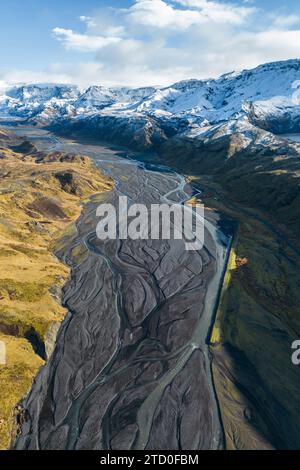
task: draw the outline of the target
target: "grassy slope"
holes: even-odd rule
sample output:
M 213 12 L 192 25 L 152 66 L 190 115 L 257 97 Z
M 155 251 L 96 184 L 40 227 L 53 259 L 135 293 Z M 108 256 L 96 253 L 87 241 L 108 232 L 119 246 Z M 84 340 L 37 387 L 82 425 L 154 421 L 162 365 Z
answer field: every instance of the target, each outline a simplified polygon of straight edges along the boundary
M 17 153 L 10 149 L 20 145 L 19 141 L 15 142 L 13 137 L 1 130 L 0 137 L 0 329 L 0 340 L 5 343 L 7 351 L 7 364 L 0 367 L 0 448 L 7 448 L 10 440 L 13 408 L 30 387 L 33 378 L 44 361 L 42 357 L 46 334 L 50 326 L 55 322 L 61 322 L 66 312 L 59 303 L 60 290 L 69 274 L 69 269 L 58 261 L 51 253 L 55 242 L 80 214 L 82 201 L 95 193 L 111 189 L 113 183 L 95 170 L 90 160 L 86 158 L 69 156 L 57 153 L 48 155 L 37 153 L 33 148 L 31 154 Z
M 291 342 L 300 336 L 300 248 L 299 244 L 300 224 L 300 146 L 278 141 L 271 145 L 251 142 L 245 148 L 242 135 L 220 137 L 205 143 L 198 143 L 188 140 L 168 143 L 164 150 L 165 159 L 193 178 L 203 191 L 204 201 L 208 207 L 214 207 L 236 220 L 238 227 L 225 281 L 224 289 L 212 337 L 213 365 L 214 379 L 224 425 L 227 449 L 281 448 L 300 448 L 300 432 L 298 421 L 300 410 L 300 378 L 298 368 L 291 363 Z
M 284 448 L 299 448 L 300 438 L 298 426 L 300 407 L 299 393 L 300 381 L 298 370 L 291 362 L 291 342 L 300 335 L 300 322 L 299 309 L 300 255 L 279 236 L 276 230 L 257 214 L 253 212 L 249 216 L 240 210 L 230 210 L 223 208 L 225 212 L 239 220 L 239 224 L 228 268 L 222 297 L 211 341 L 214 354 L 214 375 L 226 436 L 227 449 Z

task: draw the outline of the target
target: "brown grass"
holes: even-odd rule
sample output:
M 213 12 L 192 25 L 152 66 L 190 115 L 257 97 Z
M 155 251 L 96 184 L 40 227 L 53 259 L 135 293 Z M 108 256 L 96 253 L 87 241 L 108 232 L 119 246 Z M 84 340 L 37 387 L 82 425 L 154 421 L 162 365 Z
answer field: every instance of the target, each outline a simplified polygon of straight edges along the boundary
M 0 340 L 5 343 L 7 351 L 7 365 L 0 365 L 0 449 L 8 448 L 11 437 L 13 408 L 26 393 L 43 361 L 34 351 L 32 346 L 25 336 L 32 327 L 42 340 L 53 321 L 61 322 L 66 312 L 48 290 L 55 285 L 57 291 L 62 287 L 69 275 L 69 269 L 54 257 L 51 250 L 61 235 L 80 214 L 82 201 L 93 194 L 112 189 L 112 181 L 106 178 L 94 168 L 92 163 L 87 157 L 68 158 L 62 154 L 40 155 L 37 163 L 35 155 L 25 157 L 22 153 L 15 153 L 8 148 L 1 149 L 0 171 Z M 66 175 L 67 181 L 71 181 L 72 185 L 67 185 L 56 175 Z M 5 131 L 0 137 L 9 139 Z

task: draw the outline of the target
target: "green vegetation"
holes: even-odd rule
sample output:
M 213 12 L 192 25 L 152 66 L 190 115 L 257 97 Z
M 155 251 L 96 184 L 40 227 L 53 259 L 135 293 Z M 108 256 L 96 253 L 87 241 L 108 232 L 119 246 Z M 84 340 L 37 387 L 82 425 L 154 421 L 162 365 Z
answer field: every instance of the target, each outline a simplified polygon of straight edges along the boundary
M 180 171 L 190 175 L 190 180 L 200 188 L 206 208 L 216 209 L 239 223 L 226 275 L 223 292 L 211 338 L 213 358 L 213 375 L 225 431 L 226 445 L 228 449 L 300 448 L 300 431 L 298 421 L 300 410 L 300 370 L 291 363 L 291 345 L 293 340 L 300 337 L 300 317 L 299 313 L 300 297 L 300 242 L 300 145 L 274 138 L 270 139 L 264 131 L 253 128 L 253 133 L 247 136 L 238 132 L 232 135 L 216 131 L 214 135 L 204 140 L 187 137 L 169 139 L 162 150 L 165 160 Z
M 205 204 L 214 206 L 239 222 L 225 278 L 223 292 L 211 338 L 211 345 L 214 356 L 213 369 L 215 385 L 219 401 L 226 438 L 226 447 L 230 449 L 293 448 L 299 441 L 298 417 L 300 410 L 300 401 L 299 397 L 300 377 L 291 361 L 291 342 L 300 335 L 300 319 L 299 315 L 300 293 L 300 254 L 270 221 L 267 216 L 258 211 L 245 209 L 226 198 L 220 198 L 219 201 L 208 199 Z M 226 200 L 226 206 L 221 202 Z
M 47 285 L 41 284 L 34 282 L 19 282 L 12 279 L 0 279 L 0 296 L 7 294 L 10 300 L 22 301 L 27 302 L 36 302 L 42 296 L 47 292 Z
M 53 255 L 53 249 L 60 245 L 63 247 L 67 239 L 74 234 L 75 227 L 74 222 L 80 215 L 82 200 L 90 198 L 94 193 L 110 190 L 113 182 L 97 172 L 87 157 L 69 158 L 64 154 L 58 152 L 48 155 L 39 153 L 37 162 L 35 156 L 16 154 L 4 145 L 11 145 L 1 138 L 7 139 L 7 134 L 0 133 L 1 154 L 0 165 L 1 190 L 0 195 L 0 341 L 4 341 L 7 352 L 7 365 L 0 365 L 0 450 L 9 447 L 11 436 L 15 431 L 13 423 L 14 408 L 22 397 L 28 392 L 34 377 L 43 363 L 40 352 L 45 350 L 45 341 L 50 325 L 60 323 L 67 312 L 58 302 L 61 289 L 69 275 L 69 268 L 62 264 Z M 82 250 L 79 246 L 76 252 L 80 258 L 85 255 Z M 13 146 L 14 137 L 9 139 Z

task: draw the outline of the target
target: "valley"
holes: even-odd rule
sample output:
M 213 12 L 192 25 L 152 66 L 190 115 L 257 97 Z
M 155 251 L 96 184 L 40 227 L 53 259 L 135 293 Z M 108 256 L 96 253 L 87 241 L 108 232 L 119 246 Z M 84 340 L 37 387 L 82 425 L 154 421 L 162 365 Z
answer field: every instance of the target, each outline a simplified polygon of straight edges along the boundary
M 55 225 L 60 235 L 53 247 L 56 256 L 55 269 L 62 273 L 59 284 L 62 289 L 61 304 L 55 303 L 59 323 L 64 318 L 51 357 L 40 371 L 17 411 L 18 435 L 12 446 L 17 449 L 278 449 L 299 449 L 300 375 L 291 358 L 291 343 L 300 337 L 299 297 L 300 267 L 300 182 L 299 105 L 295 95 L 300 71 L 300 60 L 264 64 L 253 70 L 230 74 L 211 80 L 187 80 L 165 88 L 115 89 L 93 86 L 83 91 L 73 86 L 57 85 L 24 85 L 6 90 L 0 100 L 0 115 L 3 126 L 5 163 L 11 158 L 12 169 L 21 162 L 30 168 L 30 184 L 36 189 L 29 196 L 26 217 L 35 217 L 41 206 L 34 201 L 40 176 L 29 165 L 44 165 L 51 178 L 43 190 L 52 197 L 58 186 L 69 194 L 64 210 L 75 223 L 67 231 L 65 224 Z M 100 242 L 95 235 L 97 206 L 104 201 L 117 206 L 119 195 L 126 195 L 131 202 L 180 204 L 199 199 L 205 203 L 205 247 L 195 254 L 185 251 L 182 241 L 121 240 Z M 83 177 L 80 194 L 72 195 L 74 178 L 53 175 L 61 172 L 55 165 L 67 165 Z M 0 196 L 14 208 L 24 209 L 8 174 L 2 179 L 11 183 Z M 33 344 L 23 335 L 22 346 L 35 361 L 26 384 L 27 388 L 44 358 L 33 352 Z M 86 184 L 95 177 L 86 157 L 91 158 L 102 174 L 104 186 L 89 187 L 86 200 Z M 16 302 L 8 297 L 12 286 L 5 276 L 4 302 Z M 19 135 L 18 146 L 8 144 L 10 130 Z M 50 313 L 47 322 L 53 322 L 53 312 L 43 300 Z M 48 258 L 37 256 L 41 260 L 49 271 Z M 29 313 L 22 303 L 22 319 Z M 43 281 L 47 298 L 49 285 Z M 16 266 L 10 266 L 14 279 Z M 11 321 L 5 310 L 5 322 Z
M 172 195 L 168 203 L 188 200 L 194 192 L 180 175 L 161 165 L 143 163 L 141 155 L 134 159 L 133 155 L 103 147 L 60 139 L 44 132 L 30 129 L 30 138 L 39 150 L 53 149 L 70 153 L 89 155 L 108 177 L 113 177 L 116 185 L 115 191 L 90 199 L 76 225 L 76 231 L 63 237 L 56 247 L 57 256 L 71 267 L 71 279 L 64 288 L 63 303 L 69 312 L 61 328 L 53 355 L 39 374 L 31 391 L 23 404 L 21 433 L 15 448 L 44 449 L 66 448 L 71 449 L 99 448 L 112 449 L 154 449 L 172 447 L 217 449 L 223 447 L 223 435 L 212 381 L 207 336 L 213 324 L 218 292 L 223 279 L 231 237 L 221 232 L 218 213 L 207 213 L 205 248 L 198 252 L 186 252 L 182 240 L 123 240 L 100 242 L 95 235 L 96 222 L 95 211 L 100 201 L 117 203 L 119 194 L 125 194 L 132 200 L 150 204 L 164 199 L 164 194 Z M 186 398 L 175 406 L 169 393 Z M 167 426 L 170 431 L 162 441 L 160 427 Z M 190 434 L 190 425 L 196 431 Z

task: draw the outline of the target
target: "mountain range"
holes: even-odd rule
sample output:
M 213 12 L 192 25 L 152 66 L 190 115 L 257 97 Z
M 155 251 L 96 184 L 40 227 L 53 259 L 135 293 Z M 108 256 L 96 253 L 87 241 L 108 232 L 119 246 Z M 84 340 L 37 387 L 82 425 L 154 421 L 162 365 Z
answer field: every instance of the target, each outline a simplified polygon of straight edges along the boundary
M 200 193 L 208 214 L 222 213 L 235 228 L 230 257 L 214 325 L 209 339 L 214 383 L 224 429 L 225 447 L 229 449 L 299 449 L 300 378 L 298 368 L 291 362 L 291 345 L 300 335 L 299 305 L 300 257 L 300 144 L 289 140 L 283 134 L 300 132 L 300 59 L 261 65 L 255 69 L 227 74 L 217 79 L 183 81 L 168 87 L 122 88 L 109 88 L 94 86 L 85 89 L 75 86 L 53 84 L 6 86 L 2 88 L 0 99 L 0 122 L 42 127 L 60 135 L 122 145 L 144 153 L 137 158 L 148 158 L 145 151 L 149 149 L 151 161 L 154 151 L 161 162 L 181 172 Z M 34 152 L 25 141 L 17 150 L 22 162 L 26 164 Z
M 217 79 L 199 80 L 185 80 L 167 87 L 121 88 L 108 88 L 101 86 L 91 86 L 85 89 L 72 85 L 46 84 L 26 84 L 1 87 L 0 98 L 0 117 L 26 120 L 40 125 L 67 124 L 73 126 L 84 125 L 85 120 L 94 127 L 101 129 L 101 120 L 108 122 L 109 118 L 124 124 L 124 120 L 136 129 L 148 129 L 148 133 L 160 129 L 162 134 L 206 130 L 209 126 L 231 120 L 245 120 L 264 129 L 278 133 L 283 132 L 296 132 L 300 130 L 300 60 L 290 60 L 288 61 L 265 64 L 254 69 L 226 74 Z

